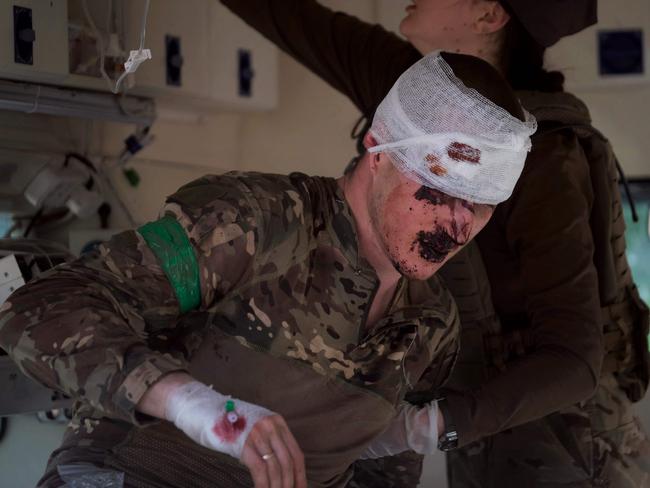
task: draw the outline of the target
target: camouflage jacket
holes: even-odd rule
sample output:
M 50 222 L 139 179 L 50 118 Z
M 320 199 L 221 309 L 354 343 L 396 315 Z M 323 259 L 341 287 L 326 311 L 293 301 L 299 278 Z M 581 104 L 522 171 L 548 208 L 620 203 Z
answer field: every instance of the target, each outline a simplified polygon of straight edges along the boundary
M 182 274 L 187 272 L 181 252 L 172 247 L 164 251 L 155 239 L 144 240 L 148 227 L 119 234 L 93 254 L 57 268 L 44 277 L 19 289 L 0 309 L 0 343 L 27 374 L 46 385 L 84 400 L 75 422 L 82 425 L 106 417 L 134 424 L 147 422 L 133 409 L 148 387 L 165 373 L 184 369 L 222 392 L 262 405 L 284 415 L 313 465 L 320 451 L 348 452 L 338 465 L 352 462 L 370 439 L 386 427 L 396 405 L 408 391 L 436 389 L 448 375 L 457 350 L 458 321 L 456 307 L 448 292 L 433 279 L 430 283 L 401 281 L 385 316 L 369 329 L 364 322 L 379 281 L 373 269 L 358 253 L 354 218 L 335 180 L 295 174 L 283 176 L 248 173 L 231 173 L 221 176 L 208 176 L 186 185 L 168 199 L 162 213 L 189 237 L 196 263 L 196 278 L 200 293 L 191 309 L 181 314 Z M 324 444 L 314 436 L 314 424 L 331 431 L 331 422 L 349 422 L 352 414 L 365 422 L 351 433 L 343 429 Z

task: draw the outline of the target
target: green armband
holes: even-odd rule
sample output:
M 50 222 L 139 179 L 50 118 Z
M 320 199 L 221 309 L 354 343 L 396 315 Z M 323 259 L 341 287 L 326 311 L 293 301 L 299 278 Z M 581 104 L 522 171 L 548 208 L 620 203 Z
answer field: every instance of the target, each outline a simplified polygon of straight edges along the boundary
M 137 229 L 158 259 L 173 288 L 179 303 L 180 312 L 184 313 L 198 307 L 201 299 L 198 263 L 193 248 L 183 227 L 172 216 L 166 216 L 158 220 L 146 224 Z

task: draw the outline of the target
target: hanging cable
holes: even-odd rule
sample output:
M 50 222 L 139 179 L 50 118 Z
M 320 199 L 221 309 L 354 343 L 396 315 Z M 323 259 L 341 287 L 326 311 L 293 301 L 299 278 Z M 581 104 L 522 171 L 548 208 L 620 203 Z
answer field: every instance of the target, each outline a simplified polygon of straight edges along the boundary
M 150 6 L 150 0 L 146 0 L 144 13 L 142 19 L 140 42 L 138 51 L 131 51 L 129 58 L 124 64 L 125 70 L 116 82 L 114 93 L 118 93 L 122 82 L 129 73 L 134 73 L 142 62 L 151 58 L 151 54 L 150 50 L 144 48 L 146 33 L 146 23 Z
M 106 32 L 110 37 L 112 27 L 112 23 L 113 7 L 113 0 L 108 0 L 108 5 L 107 10 L 108 8 L 106 19 Z
M 37 90 L 36 97 L 35 95 L 34 103 L 31 109 L 25 112 L 25 113 L 29 114 L 36 113 L 38 109 L 39 105 L 39 101 L 41 93 L 41 85 L 38 85 Z
M 627 198 L 631 209 L 633 222 L 638 222 L 639 218 L 636 210 L 636 206 L 631 193 L 627 179 L 619 162 L 616 158 L 616 165 L 619 173 L 620 179 L 624 187 Z
M 40 207 L 34 215 L 30 220 L 23 234 L 23 238 L 27 238 L 36 223 L 41 217 L 44 211 L 44 207 Z
M 87 0 L 82 0 L 82 8 L 87 21 L 96 38 L 98 52 L 99 56 L 100 72 L 103 78 L 106 82 L 110 91 L 115 94 L 119 93 L 121 84 L 127 75 L 136 71 L 139 65 L 147 59 L 151 59 L 151 53 L 149 49 L 144 49 L 144 45 L 146 33 L 146 23 L 150 6 L 150 0 L 146 0 L 144 14 L 142 19 L 142 23 L 139 49 L 131 51 L 129 58 L 124 64 L 125 70 L 118 79 L 113 87 L 113 80 L 109 77 L 104 68 L 105 56 L 105 51 L 104 40 L 102 34 L 97 27 L 88 9 Z
M 109 90 L 113 91 L 113 82 L 106 72 L 104 67 L 105 57 L 105 52 L 103 36 L 97 27 L 88 9 L 87 0 L 82 0 L 82 7 L 86 20 L 88 23 L 95 36 L 97 45 L 97 49 L 99 56 L 99 67 L 102 78 L 106 81 Z
M 143 13 L 141 32 L 141 37 L 140 42 L 139 51 L 143 51 L 144 50 L 144 46 L 146 33 L 146 23 L 148 16 L 150 5 L 150 0 L 146 0 L 144 14 Z
M 82 155 L 78 153 L 74 152 L 70 152 L 65 154 L 65 159 L 63 165 L 65 167 L 67 167 L 71 159 L 77 160 L 89 169 L 95 174 L 99 173 L 94 165 L 89 159 Z

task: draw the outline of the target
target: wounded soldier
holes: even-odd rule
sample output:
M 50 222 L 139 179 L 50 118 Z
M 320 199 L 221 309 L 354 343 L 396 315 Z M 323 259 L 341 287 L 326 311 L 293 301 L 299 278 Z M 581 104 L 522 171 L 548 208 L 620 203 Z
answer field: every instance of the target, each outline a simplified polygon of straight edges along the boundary
M 39 486 L 184 487 L 320 487 L 345 486 L 354 460 L 407 449 L 431 453 L 442 427 L 435 408 L 405 407 L 404 394 L 422 391 L 423 403 L 434 401 L 436 389 L 446 380 L 457 352 L 459 325 L 455 306 L 444 286 L 431 276 L 487 224 L 495 205 L 509 198 L 522 169 L 535 125 L 501 76 L 486 62 L 466 55 L 431 53 L 403 74 L 379 107 L 365 141 L 367 151 L 353 171 L 338 179 L 292 174 L 231 173 L 204 177 L 185 186 L 167 199 L 159 220 L 114 237 L 96 252 L 58 268 L 15 292 L 0 310 L 0 343 L 27 375 L 76 399 L 74 416 L 60 447 L 53 453 Z

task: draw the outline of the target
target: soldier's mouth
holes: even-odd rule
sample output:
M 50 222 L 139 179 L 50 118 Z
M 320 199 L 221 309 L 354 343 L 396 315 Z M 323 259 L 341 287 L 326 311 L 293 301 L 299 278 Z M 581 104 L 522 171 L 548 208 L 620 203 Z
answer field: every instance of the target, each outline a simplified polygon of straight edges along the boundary
M 454 239 L 445 229 L 439 229 L 434 232 L 428 232 L 422 231 L 418 232 L 417 237 L 413 242 L 412 249 L 418 248 L 419 255 L 426 261 L 434 263 L 442 263 L 452 250 L 463 244 Z

